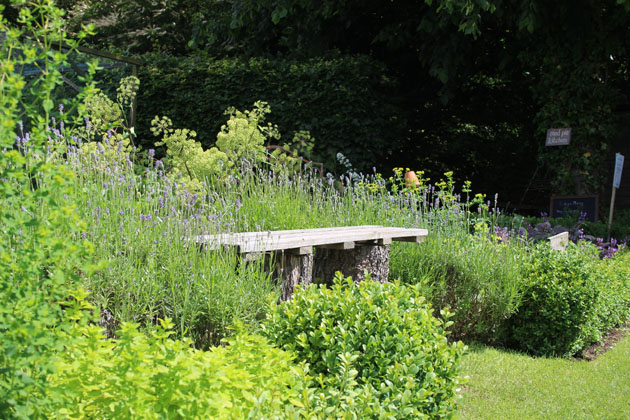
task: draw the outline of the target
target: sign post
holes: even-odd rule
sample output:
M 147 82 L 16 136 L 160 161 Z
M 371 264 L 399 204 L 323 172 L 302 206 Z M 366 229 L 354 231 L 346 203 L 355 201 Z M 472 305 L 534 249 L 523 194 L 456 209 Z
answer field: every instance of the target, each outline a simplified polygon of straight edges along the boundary
M 616 155 L 615 167 L 611 200 L 609 216 L 608 227 L 608 236 L 607 240 L 610 241 L 611 232 L 611 228 L 613 216 L 614 204 L 616 196 L 616 190 L 620 187 L 620 183 L 623 169 L 624 160 L 624 156 L 618 153 Z

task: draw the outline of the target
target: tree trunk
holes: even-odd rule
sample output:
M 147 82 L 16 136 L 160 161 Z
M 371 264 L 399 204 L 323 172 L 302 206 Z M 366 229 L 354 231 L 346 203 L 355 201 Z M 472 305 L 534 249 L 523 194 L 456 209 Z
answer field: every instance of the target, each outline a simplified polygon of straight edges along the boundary
M 388 278 L 389 270 L 389 257 L 390 245 L 357 244 L 354 249 L 337 249 L 317 248 L 315 255 L 314 268 L 314 272 L 313 276 L 317 282 L 322 282 L 326 284 L 331 284 L 336 271 L 341 271 L 344 276 L 351 276 L 356 283 L 365 280 L 365 271 L 371 274 L 371 279 L 375 281 L 386 282 Z
M 313 253 L 300 255 L 289 253 L 277 252 L 275 255 L 275 270 L 274 275 L 281 284 L 281 296 L 280 301 L 285 301 L 289 299 L 298 285 L 305 287 L 312 283 L 313 265 Z

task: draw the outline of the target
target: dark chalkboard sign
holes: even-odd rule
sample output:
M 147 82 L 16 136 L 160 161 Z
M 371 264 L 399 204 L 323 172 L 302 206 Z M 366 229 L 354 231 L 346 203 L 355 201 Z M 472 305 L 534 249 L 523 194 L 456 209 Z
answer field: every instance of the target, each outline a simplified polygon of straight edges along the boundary
M 586 220 L 594 222 L 598 219 L 598 195 L 581 195 L 579 196 L 552 196 L 550 206 L 550 216 L 556 218 L 576 215 L 579 216 L 581 212 L 586 212 Z

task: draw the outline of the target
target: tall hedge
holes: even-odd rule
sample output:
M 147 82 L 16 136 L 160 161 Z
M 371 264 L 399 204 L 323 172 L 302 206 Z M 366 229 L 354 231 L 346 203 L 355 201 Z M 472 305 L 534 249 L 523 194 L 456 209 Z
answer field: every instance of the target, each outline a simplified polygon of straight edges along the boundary
M 387 74 L 385 66 L 366 56 L 350 56 L 326 59 L 317 58 L 304 61 L 258 58 L 233 58 L 220 60 L 200 57 L 176 58 L 160 55 L 144 56 L 145 65 L 140 70 L 141 85 L 138 99 L 137 130 L 141 144 L 148 146 L 156 140 L 150 133 L 150 121 L 156 115 L 166 115 L 172 118 L 175 126 L 195 130 L 201 143 L 206 147 L 213 145 L 221 126 L 227 119 L 223 112 L 230 106 L 248 110 L 257 99 L 269 102 L 272 111 L 267 120 L 278 125 L 283 137 L 279 142 L 290 141 L 297 130 L 309 130 L 316 141 L 312 159 L 325 162 L 328 168 L 333 168 L 336 153 L 343 152 L 358 169 L 368 169 L 381 162 L 395 148 L 403 133 L 402 108 L 392 94 L 395 83 Z

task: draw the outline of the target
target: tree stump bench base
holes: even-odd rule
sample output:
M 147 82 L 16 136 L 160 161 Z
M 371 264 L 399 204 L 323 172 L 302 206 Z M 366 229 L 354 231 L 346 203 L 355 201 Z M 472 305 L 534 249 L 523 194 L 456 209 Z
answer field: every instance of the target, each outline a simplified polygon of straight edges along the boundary
M 319 248 L 316 251 L 314 261 L 315 270 L 313 275 L 316 280 L 327 284 L 331 282 L 334 277 L 336 271 L 340 271 L 346 276 L 351 276 L 356 283 L 365 280 L 365 272 L 370 273 L 370 278 L 375 281 L 386 282 L 388 278 L 389 270 L 389 255 L 390 245 L 358 244 L 355 248 L 345 250 L 341 249 Z

